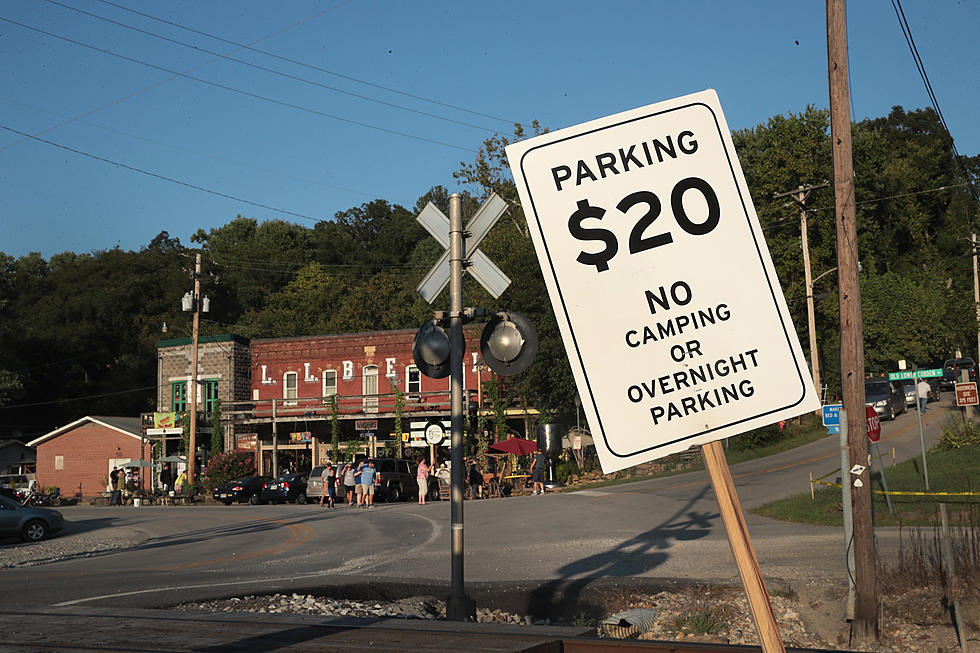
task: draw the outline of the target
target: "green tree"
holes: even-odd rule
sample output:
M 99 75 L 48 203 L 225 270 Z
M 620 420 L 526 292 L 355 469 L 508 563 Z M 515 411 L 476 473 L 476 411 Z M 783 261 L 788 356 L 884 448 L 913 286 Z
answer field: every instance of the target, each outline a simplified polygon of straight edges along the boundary
M 209 259 L 206 273 L 221 280 L 214 288 L 211 310 L 222 314 L 227 322 L 233 323 L 248 310 L 256 310 L 263 307 L 268 297 L 290 280 L 297 271 L 312 261 L 313 239 L 311 229 L 281 220 L 272 220 L 260 223 L 255 219 L 238 216 L 232 222 L 208 232 L 199 229 L 191 238 L 192 242 L 200 243 Z
M 224 447 L 223 428 L 221 424 L 221 399 L 215 401 L 213 410 L 211 414 L 211 426 L 212 430 L 211 437 L 211 455 L 224 452 Z
M 339 412 L 338 399 L 336 394 L 331 395 L 331 442 L 334 461 L 339 463 L 340 459 L 340 441 Z
M 403 427 L 404 395 L 398 383 L 393 379 L 391 379 L 392 389 L 395 395 L 394 437 L 395 437 L 397 456 L 399 457 L 403 456 L 402 437 Z

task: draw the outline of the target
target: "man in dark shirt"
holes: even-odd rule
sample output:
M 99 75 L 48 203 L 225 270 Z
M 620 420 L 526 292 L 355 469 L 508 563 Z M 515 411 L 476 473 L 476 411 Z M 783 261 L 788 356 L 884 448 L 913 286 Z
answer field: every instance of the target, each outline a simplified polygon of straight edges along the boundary
M 162 491 L 165 493 L 169 492 L 172 488 L 174 479 L 170 468 L 169 463 L 164 463 L 160 474 L 159 479 Z
M 109 476 L 111 489 L 111 493 L 109 503 L 109 505 L 121 505 L 122 499 L 122 493 L 118 488 L 118 479 L 121 472 L 117 467 L 114 466 Z
M 537 449 L 530 469 L 534 495 L 544 494 L 545 490 L 544 483 L 544 476 L 547 463 L 547 455 Z

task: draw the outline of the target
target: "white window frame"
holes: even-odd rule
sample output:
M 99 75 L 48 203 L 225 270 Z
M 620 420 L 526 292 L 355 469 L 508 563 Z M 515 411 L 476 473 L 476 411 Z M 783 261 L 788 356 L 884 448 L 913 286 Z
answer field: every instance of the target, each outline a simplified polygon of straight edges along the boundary
M 294 400 L 298 398 L 298 380 L 299 376 L 297 372 L 293 371 L 288 371 L 283 374 L 283 398 L 287 400 Z M 296 405 L 295 401 L 283 404 L 286 405 Z M 292 381 L 292 385 L 290 388 L 290 378 Z M 293 396 L 289 396 L 291 392 Z
M 405 393 L 413 395 L 418 395 L 421 391 L 421 370 L 415 365 L 408 365 L 405 369 Z M 412 378 L 413 373 L 416 377 L 416 379 L 413 383 Z
M 329 397 L 337 394 L 339 377 L 336 369 L 326 369 L 322 371 L 322 397 Z M 333 383 L 329 385 L 328 381 L 332 376 Z
M 363 406 L 365 412 L 378 412 L 378 390 L 379 372 L 378 365 L 367 365 L 362 367 L 362 382 Z

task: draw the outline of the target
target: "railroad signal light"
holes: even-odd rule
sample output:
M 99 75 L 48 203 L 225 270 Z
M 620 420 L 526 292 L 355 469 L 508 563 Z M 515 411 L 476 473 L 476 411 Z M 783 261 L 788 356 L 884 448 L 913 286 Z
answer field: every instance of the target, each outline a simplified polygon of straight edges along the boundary
M 450 376 L 450 346 L 448 332 L 434 319 L 426 322 L 420 327 L 415 337 L 413 345 L 413 359 L 421 373 L 431 378 L 441 379 Z
M 500 311 L 488 322 L 481 336 L 481 352 L 484 362 L 496 373 L 503 376 L 513 376 L 527 369 L 533 360 L 538 346 L 538 337 L 535 327 L 525 316 L 512 311 Z

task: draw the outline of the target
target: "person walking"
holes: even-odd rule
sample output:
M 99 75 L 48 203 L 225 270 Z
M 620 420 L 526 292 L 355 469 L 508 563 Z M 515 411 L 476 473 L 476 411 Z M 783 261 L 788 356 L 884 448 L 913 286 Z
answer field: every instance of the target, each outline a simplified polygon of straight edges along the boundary
M 165 494 L 169 492 L 172 487 L 174 480 L 172 472 L 169 463 L 164 463 L 159 476 L 159 480 L 162 492 Z
M 351 507 L 355 506 L 353 502 L 354 498 L 356 482 L 354 471 L 353 463 L 349 462 L 345 464 L 345 465 L 341 473 L 343 480 L 347 504 Z
M 428 487 L 429 467 L 426 463 L 425 458 L 421 456 L 418 459 L 417 475 L 418 493 L 418 503 L 425 506 Z
M 122 503 L 125 499 L 125 492 L 126 488 L 127 476 L 124 470 L 120 470 L 117 475 L 116 484 L 116 488 L 119 498 L 119 503 L 116 505 L 122 505 Z
M 919 411 L 922 415 L 926 412 L 928 399 L 931 393 L 931 387 L 927 381 L 923 378 L 920 379 L 916 386 L 919 407 Z
M 363 497 L 363 507 L 366 508 L 372 507 L 376 478 L 376 471 L 373 460 L 367 460 L 362 466 L 360 470 L 359 488 L 363 488 L 359 495 L 359 501 Z
M 368 459 L 362 459 L 357 464 L 354 472 L 355 486 L 355 491 L 357 499 L 357 507 L 366 506 L 365 497 L 366 488 L 362 476 L 363 472 L 368 466 Z
M 326 498 L 328 507 L 335 510 L 335 474 L 333 465 L 328 462 L 321 476 L 321 494 L 320 505 L 323 506 Z
M 117 467 L 113 467 L 113 468 L 109 475 L 109 482 L 107 488 L 110 493 L 109 505 L 121 505 L 121 495 L 117 489 L 118 477 L 120 473 Z
M 530 469 L 532 484 L 533 482 L 533 495 L 545 494 L 544 479 L 544 474 L 547 463 L 547 458 L 545 454 L 538 449 L 535 449 L 535 456 Z
M 180 473 L 175 482 L 174 487 L 176 494 L 182 494 L 188 480 L 186 470 Z
M 468 482 L 471 489 L 471 495 L 473 499 L 482 498 L 483 473 L 475 459 L 470 461 L 470 465 L 468 471 Z

